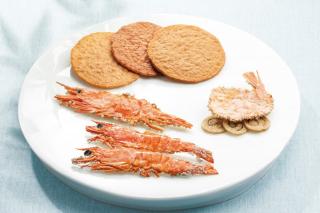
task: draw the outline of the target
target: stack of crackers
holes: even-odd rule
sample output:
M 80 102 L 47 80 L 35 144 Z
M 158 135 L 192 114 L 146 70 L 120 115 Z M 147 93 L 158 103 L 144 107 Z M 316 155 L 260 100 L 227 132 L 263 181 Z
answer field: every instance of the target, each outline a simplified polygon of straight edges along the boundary
M 72 71 L 81 79 L 91 85 L 102 88 L 114 88 L 127 85 L 137 80 L 139 76 L 152 77 L 162 74 L 174 80 L 186 83 L 195 83 L 207 80 L 218 74 L 224 65 L 225 61 L 225 54 L 222 45 L 216 37 L 208 32 L 198 27 L 189 25 L 175 25 L 163 27 L 147 22 L 137 22 L 122 27 L 116 33 L 106 32 L 101 32 L 93 33 L 84 37 L 72 48 L 71 55 L 71 61 Z

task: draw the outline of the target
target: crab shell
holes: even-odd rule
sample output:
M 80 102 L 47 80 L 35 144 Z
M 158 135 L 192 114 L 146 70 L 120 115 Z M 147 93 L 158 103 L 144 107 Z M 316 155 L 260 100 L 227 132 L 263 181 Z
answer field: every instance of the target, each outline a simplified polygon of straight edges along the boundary
M 249 119 L 259 118 L 267 115 L 272 111 L 273 107 L 273 99 L 271 95 L 266 93 L 261 97 L 258 96 L 255 90 L 251 90 L 234 88 L 229 88 L 219 87 L 212 90 L 209 101 L 208 107 L 213 114 L 220 118 L 221 118 L 236 122 Z

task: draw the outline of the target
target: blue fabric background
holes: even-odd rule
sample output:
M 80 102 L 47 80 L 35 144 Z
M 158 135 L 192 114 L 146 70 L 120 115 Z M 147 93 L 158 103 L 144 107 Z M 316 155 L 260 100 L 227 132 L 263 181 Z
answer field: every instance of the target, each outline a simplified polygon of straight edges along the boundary
M 0 0 L 0 7 L 0 156 L 0 212 L 133 212 L 137 211 L 113 206 L 96 201 L 74 191 L 50 174 L 30 149 L 21 132 L 17 117 L 17 107 L 20 88 L 23 80 L 30 67 L 38 57 L 49 45 L 53 45 L 73 32 L 113 17 L 134 15 L 148 13 L 171 13 L 201 16 L 221 21 L 252 33 L 275 49 L 291 67 L 297 79 L 300 88 L 302 105 L 299 125 L 288 147 L 270 170 L 265 177 L 248 191 L 235 199 L 217 205 L 184 211 L 201 213 L 210 212 L 226 213 L 233 212 L 264 213 L 270 212 L 293 213 L 297 212 L 301 213 L 320 212 L 320 140 L 319 136 L 320 124 L 319 101 L 320 93 L 319 85 L 320 75 L 320 1 L 313 0 L 303 1 L 296 0 L 244 1 L 199 0 L 195 1 L 170 0 L 152 1 L 137 1 L 121 0 L 117 1 L 91 0 L 60 0 L 52 1 L 36 0 L 24 1 L 12 0 L 8 1 Z M 283 78 L 283 87 L 287 83 Z

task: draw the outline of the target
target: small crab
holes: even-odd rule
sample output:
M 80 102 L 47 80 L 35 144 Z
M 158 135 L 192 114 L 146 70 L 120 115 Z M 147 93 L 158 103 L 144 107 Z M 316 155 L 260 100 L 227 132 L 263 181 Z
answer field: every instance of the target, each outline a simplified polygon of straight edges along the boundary
M 213 89 L 210 97 L 208 106 L 212 113 L 216 116 L 220 118 L 234 122 L 237 122 L 245 120 L 255 119 L 263 117 L 267 115 L 272 111 L 273 107 L 273 98 L 271 94 L 267 93 L 257 71 L 256 75 L 252 72 L 248 72 L 243 74 L 244 77 L 247 81 L 253 88 L 253 90 L 244 89 L 236 88 L 231 88 L 219 87 Z

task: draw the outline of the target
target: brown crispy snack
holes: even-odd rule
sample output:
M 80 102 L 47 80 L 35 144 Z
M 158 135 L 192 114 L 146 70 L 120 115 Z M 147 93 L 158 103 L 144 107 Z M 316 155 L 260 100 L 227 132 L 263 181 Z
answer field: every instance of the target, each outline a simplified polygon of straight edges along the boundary
M 225 130 L 222 124 L 222 119 L 217 118 L 217 117 L 213 115 L 206 118 L 202 121 L 202 126 L 201 124 L 202 129 L 206 131 L 207 132 L 212 133 L 216 133 L 214 134 L 225 132 Z
M 187 83 L 195 83 L 207 80 L 218 74 L 224 65 L 225 61 L 225 54 L 221 44 L 217 38 L 211 34 L 198 27 L 189 25 L 174 25 L 162 28 L 155 33 L 148 46 L 148 55 L 155 67 L 166 76 L 175 80 Z
M 125 67 L 131 71 L 144 76 L 154 76 L 157 74 L 155 69 L 153 67 L 147 54 L 147 47 L 149 42 L 152 38 L 155 31 L 161 28 L 153 23 L 145 22 L 137 22 L 122 27 L 115 33 L 112 36 L 112 52 L 114 57 L 121 65 Z
M 226 131 L 232 134 L 237 135 L 241 135 L 247 132 L 247 130 L 243 123 L 244 122 L 234 122 L 226 120 L 224 120 L 222 124 Z
M 258 132 L 266 130 L 270 127 L 270 122 L 268 118 L 264 116 L 264 117 L 257 118 L 249 120 L 245 120 L 244 123 L 247 129 Z
M 129 84 L 138 79 L 139 76 L 129 71 L 118 64 L 117 63 L 112 56 L 111 51 L 111 37 L 112 33 L 106 32 L 99 32 L 88 35 L 84 37 L 72 48 L 71 53 L 71 61 L 72 71 L 81 79 L 91 85 L 102 88 L 112 88 L 124 86 Z

